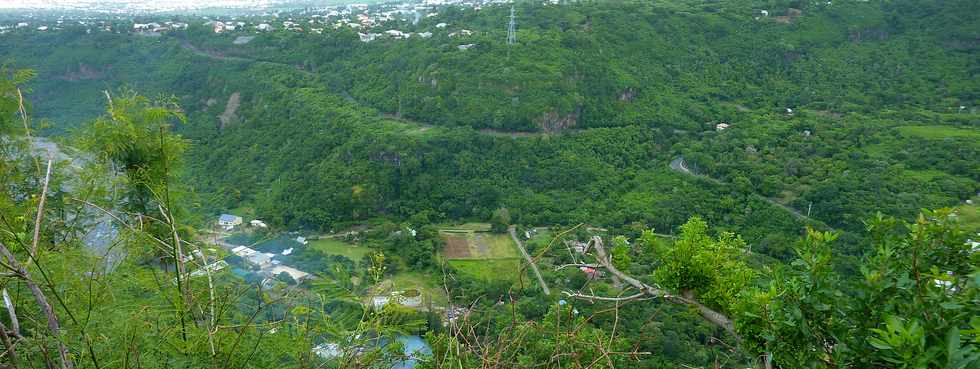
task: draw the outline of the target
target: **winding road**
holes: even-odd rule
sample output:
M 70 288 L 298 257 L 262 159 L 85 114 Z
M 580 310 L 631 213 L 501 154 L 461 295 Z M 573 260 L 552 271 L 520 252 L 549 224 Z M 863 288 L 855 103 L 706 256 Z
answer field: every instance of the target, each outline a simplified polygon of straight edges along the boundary
M 770 204 L 783 209 L 790 213 L 796 218 L 800 220 L 816 224 L 824 227 L 830 230 L 834 231 L 836 230 L 822 221 L 810 217 L 802 213 L 796 209 L 781 203 L 771 198 L 754 193 L 751 194 Z M 713 183 L 723 185 L 727 185 L 728 183 L 722 181 L 690 170 L 682 156 L 679 156 L 671 161 L 669 166 L 672 170 L 692 176 L 705 179 Z

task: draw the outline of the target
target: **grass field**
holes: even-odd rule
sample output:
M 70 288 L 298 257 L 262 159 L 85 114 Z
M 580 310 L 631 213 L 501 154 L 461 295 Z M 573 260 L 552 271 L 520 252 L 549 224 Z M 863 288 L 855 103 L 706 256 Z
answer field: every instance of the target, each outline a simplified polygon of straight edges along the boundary
M 518 279 L 518 272 L 521 267 L 521 260 L 517 258 L 509 259 L 473 260 L 449 260 L 449 264 L 455 268 L 460 272 L 475 278 L 485 280 L 508 280 L 516 282 Z
M 448 299 L 445 293 L 443 286 L 436 281 L 432 276 L 415 272 L 402 271 L 389 278 L 391 283 L 392 290 L 400 290 L 415 289 L 419 290 L 424 294 L 429 296 L 432 300 L 433 304 L 443 306 L 448 303 Z
M 485 232 L 489 232 L 491 229 L 491 224 L 487 223 L 465 223 L 463 224 L 443 227 L 443 230 L 449 231 L 456 230 L 466 231 Z
M 364 246 L 358 246 L 331 238 L 325 238 L 319 240 L 309 241 L 309 247 L 330 255 L 342 255 L 356 262 L 360 260 L 372 250 Z
M 980 205 L 980 196 L 974 196 L 972 200 L 974 204 L 970 205 L 963 204 L 957 207 L 959 220 L 964 229 L 971 232 L 980 232 Z
M 912 136 L 930 139 L 957 138 L 966 138 L 980 140 L 980 130 L 976 130 L 966 129 L 948 126 L 935 125 L 931 126 L 904 126 L 896 128 L 902 133 L 907 136 Z

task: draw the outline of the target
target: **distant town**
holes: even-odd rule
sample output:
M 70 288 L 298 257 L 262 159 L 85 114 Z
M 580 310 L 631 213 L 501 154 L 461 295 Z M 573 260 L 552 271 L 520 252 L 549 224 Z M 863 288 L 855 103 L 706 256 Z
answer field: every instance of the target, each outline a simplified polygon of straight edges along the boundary
M 274 8 L 267 2 L 255 3 L 255 9 L 243 9 L 239 15 L 212 15 L 203 10 L 176 12 L 145 12 L 135 11 L 121 14 L 110 10 L 100 11 L 82 7 L 53 10 L 47 9 L 13 11 L 0 16 L 0 35 L 16 33 L 36 32 L 131 33 L 151 37 L 199 26 L 204 27 L 216 34 L 239 34 L 243 36 L 274 32 L 285 32 L 322 34 L 326 31 L 347 28 L 357 31 L 362 42 L 370 42 L 380 38 L 405 39 L 415 37 L 430 38 L 435 30 L 448 28 L 446 23 L 435 24 L 436 29 L 416 32 L 398 29 L 398 25 L 417 24 L 423 19 L 434 17 L 450 7 L 466 8 L 478 11 L 485 6 L 512 3 L 505 0 L 422 0 L 371 4 L 367 3 L 316 7 L 288 7 Z M 473 32 L 465 29 L 447 30 L 449 37 L 467 36 Z M 559 0 L 553 0 L 548 3 L 559 4 Z M 461 49 L 466 49 L 469 45 L 462 45 Z

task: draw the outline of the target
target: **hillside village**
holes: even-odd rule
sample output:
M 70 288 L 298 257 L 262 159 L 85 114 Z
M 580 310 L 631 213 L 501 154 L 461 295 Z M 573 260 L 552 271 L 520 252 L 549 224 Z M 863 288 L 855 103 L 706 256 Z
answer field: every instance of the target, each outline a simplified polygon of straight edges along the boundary
M 156 36 L 170 32 L 186 30 L 191 26 L 202 26 L 210 29 L 216 34 L 256 34 L 272 32 L 288 32 L 321 34 L 328 30 L 347 28 L 357 31 L 365 43 L 381 37 L 400 39 L 414 37 L 429 38 L 435 30 L 412 32 L 395 29 L 395 24 L 418 24 L 422 19 L 436 17 L 440 11 L 452 6 L 479 10 L 485 6 L 510 3 L 505 0 L 425 0 L 420 1 L 389 2 L 378 4 L 356 4 L 310 8 L 266 10 L 233 16 L 187 15 L 169 15 L 165 14 L 136 16 L 96 13 L 68 14 L 58 14 L 47 11 L 31 11 L 13 19 L 0 19 L 0 35 L 15 32 L 86 32 L 132 33 L 148 36 Z M 462 29 L 449 31 L 450 37 L 471 35 L 472 31 Z M 448 25 L 444 23 L 437 23 L 435 29 L 445 29 Z

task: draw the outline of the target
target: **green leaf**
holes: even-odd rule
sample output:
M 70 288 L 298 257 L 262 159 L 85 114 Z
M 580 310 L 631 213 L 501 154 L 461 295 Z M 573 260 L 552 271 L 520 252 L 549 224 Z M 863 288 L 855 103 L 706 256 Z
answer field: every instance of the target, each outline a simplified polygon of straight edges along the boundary
M 884 341 L 878 338 L 869 338 L 868 341 L 873 347 L 883 350 L 889 350 L 893 349 L 893 347 Z
M 960 309 L 964 306 L 963 305 L 953 302 L 945 302 L 940 304 L 940 305 L 943 309 L 950 310 L 956 310 Z

